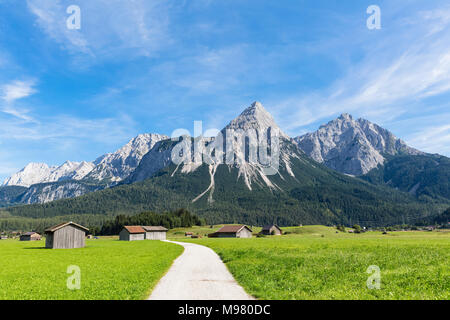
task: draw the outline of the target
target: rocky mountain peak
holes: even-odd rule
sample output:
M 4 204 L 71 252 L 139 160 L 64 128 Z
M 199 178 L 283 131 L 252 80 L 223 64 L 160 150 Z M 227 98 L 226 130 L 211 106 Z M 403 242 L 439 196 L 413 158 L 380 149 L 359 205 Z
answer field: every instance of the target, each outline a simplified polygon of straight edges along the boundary
M 33 184 L 40 183 L 43 179 L 49 175 L 54 167 L 50 167 L 44 163 L 30 163 L 18 172 L 14 174 L 3 182 L 3 186 L 21 186 L 28 187 Z
M 132 139 L 125 145 L 115 152 L 101 156 L 95 162 L 96 166 L 86 177 L 86 178 L 97 181 L 108 180 L 115 182 L 121 181 L 130 175 L 137 167 L 142 159 L 159 141 L 169 139 L 168 136 L 157 134 L 149 133 L 147 134 L 141 134 Z
M 363 119 L 354 120 L 351 115 L 344 113 L 336 119 L 331 121 L 327 124 L 322 126 L 315 132 L 294 138 L 294 140 L 303 151 L 315 160 L 324 164 L 331 168 L 346 174 L 357 175 L 363 175 L 379 165 L 384 163 L 384 155 L 409 154 L 418 154 L 421 152 L 408 146 L 401 140 L 397 138 L 389 131 L 367 120 Z
M 351 115 L 347 113 L 342 113 L 339 117 L 338 119 L 346 121 L 352 121 L 353 119 L 352 115 Z
M 281 137 L 288 138 L 288 137 L 279 127 L 272 116 L 263 106 L 260 102 L 256 101 L 247 108 L 236 118 L 229 123 L 224 129 L 231 129 L 235 130 L 240 129 L 245 131 L 248 130 L 253 129 L 262 134 L 270 128 L 273 130 L 278 129 Z

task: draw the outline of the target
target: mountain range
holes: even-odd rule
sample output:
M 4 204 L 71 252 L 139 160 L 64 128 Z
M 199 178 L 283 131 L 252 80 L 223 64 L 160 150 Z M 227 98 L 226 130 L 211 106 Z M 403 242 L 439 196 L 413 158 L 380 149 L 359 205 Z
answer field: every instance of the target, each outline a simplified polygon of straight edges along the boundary
M 227 125 L 216 138 L 180 137 L 177 142 L 159 134 L 142 134 L 114 153 L 105 155 L 92 162 L 67 162 L 57 167 L 40 164 L 30 164 L 6 180 L 0 188 L 0 204 L 8 208 L 0 210 L 0 216 L 9 219 L 16 217 L 27 219 L 46 218 L 59 219 L 70 214 L 83 220 L 88 218 L 93 225 L 108 216 L 137 213 L 144 210 L 164 211 L 184 207 L 195 211 L 211 222 L 232 222 L 257 223 L 276 222 L 280 224 L 307 223 L 360 223 L 369 225 L 406 222 L 440 213 L 450 205 L 450 159 L 443 156 L 428 154 L 410 147 L 387 130 L 364 119 L 354 120 L 348 113 L 322 126 L 315 132 L 291 138 L 280 129 L 272 117 L 259 102 L 255 102 Z M 253 132 L 258 143 L 267 140 L 275 147 L 271 134 L 276 131 L 279 137 L 277 170 L 273 175 L 270 166 L 250 161 L 251 140 L 240 133 L 230 136 L 232 132 Z M 184 145 L 184 153 L 197 143 L 209 151 L 208 162 L 195 160 L 178 164 L 171 162 L 175 150 Z M 233 161 L 228 162 L 218 150 L 224 150 Z M 264 148 L 256 150 L 256 157 L 261 159 Z

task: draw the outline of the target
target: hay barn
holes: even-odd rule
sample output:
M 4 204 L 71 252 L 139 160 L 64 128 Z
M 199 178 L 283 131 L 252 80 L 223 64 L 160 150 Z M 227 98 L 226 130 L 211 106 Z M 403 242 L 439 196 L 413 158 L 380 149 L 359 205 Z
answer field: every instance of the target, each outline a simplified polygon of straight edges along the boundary
M 215 238 L 251 238 L 252 236 L 252 231 L 248 226 L 244 225 L 239 225 L 237 226 L 225 226 L 220 229 L 216 232 L 207 236 Z
M 85 247 L 85 236 L 89 229 L 73 222 L 65 222 L 52 227 L 45 230 L 46 242 L 46 248 L 59 249 L 65 249 L 80 248 Z
M 41 235 L 35 232 L 28 232 L 26 233 L 21 235 L 20 237 L 20 241 L 36 241 L 41 240 Z
M 158 226 L 143 226 L 142 228 L 144 229 L 146 233 L 145 238 L 147 240 L 166 240 L 166 236 L 168 229 L 164 228 L 166 227 Z
M 282 235 L 282 230 L 276 225 L 267 225 L 262 228 L 261 234 L 266 235 Z
M 140 226 L 125 226 L 119 234 L 119 240 L 124 241 L 133 241 L 144 240 L 146 235 L 146 231 Z

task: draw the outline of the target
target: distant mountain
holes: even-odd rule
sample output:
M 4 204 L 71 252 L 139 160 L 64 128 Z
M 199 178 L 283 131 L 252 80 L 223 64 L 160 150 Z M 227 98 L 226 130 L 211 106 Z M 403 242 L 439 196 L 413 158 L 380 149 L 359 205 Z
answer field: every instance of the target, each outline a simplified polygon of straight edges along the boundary
M 61 199 L 78 197 L 87 193 L 99 190 L 104 189 L 105 185 L 91 184 L 82 181 L 68 180 L 64 180 L 59 182 L 35 184 L 31 186 L 18 196 L 15 199 L 15 203 L 18 204 L 46 203 Z
M 316 131 L 293 139 L 301 149 L 312 158 L 328 167 L 343 173 L 357 176 L 372 183 L 383 185 L 409 193 L 418 198 L 426 197 L 436 199 L 450 200 L 450 159 L 444 156 L 428 154 L 410 147 L 387 130 L 365 119 L 355 119 L 350 115 L 343 113 L 340 117 L 321 127 Z
M 257 225 L 274 222 L 284 226 L 302 223 L 337 224 L 385 225 L 404 222 L 437 214 L 449 206 L 450 201 L 431 199 L 418 200 L 410 194 L 342 174 L 310 158 L 287 136 L 280 130 L 273 119 L 260 103 L 254 103 L 225 127 L 216 138 L 183 137 L 178 141 L 166 140 L 158 141 L 142 159 L 134 172 L 119 185 L 71 199 L 66 199 L 43 204 L 9 208 L 2 213 L 16 219 L 34 219 L 44 217 L 63 220 L 62 214 L 83 217 L 91 223 L 99 223 L 102 219 L 119 214 L 132 214 L 147 210 L 164 211 L 184 207 L 207 219 L 208 223 L 244 223 Z M 256 141 L 268 140 L 268 146 L 255 150 L 257 159 L 261 160 L 265 153 L 272 155 L 275 151 L 279 153 L 279 162 L 269 164 L 251 161 L 251 148 Z M 195 142 L 204 148 L 203 159 L 197 162 L 192 152 Z M 183 156 L 186 161 L 182 163 L 172 163 L 173 155 Z M 273 136 L 274 132 L 279 132 L 279 145 Z M 394 146 L 402 146 L 399 142 L 391 141 Z M 271 173 L 274 164 L 279 169 Z M 235 130 L 234 135 L 228 130 Z
M 94 164 L 89 162 L 74 162 L 68 161 L 60 166 L 55 166 L 51 167 L 44 163 L 31 163 L 21 170 L 3 182 L 3 186 L 20 186 L 29 187 L 34 184 L 43 183 L 54 182 L 73 179 L 74 180 L 81 180 L 94 168 Z
M 133 172 L 140 162 L 142 158 L 157 142 L 168 138 L 167 136 L 156 134 L 141 134 L 134 138 L 121 148 L 115 152 L 101 156 L 95 162 L 75 162 L 67 161 L 60 166 L 49 166 L 44 163 L 31 163 L 21 170 L 4 181 L 3 187 L 19 186 L 29 188 L 20 195 L 9 199 L 8 205 L 17 204 L 22 204 L 43 203 L 65 198 L 77 197 L 86 193 L 101 189 L 118 183 L 128 176 Z
M 108 154 L 102 156 L 95 161 L 96 167 L 85 177 L 86 180 L 108 182 L 119 182 L 128 177 L 136 168 L 140 163 L 141 159 L 152 149 L 157 142 L 168 139 L 168 136 L 157 134 L 141 134 L 130 141 L 124 146 L 115 152 Z
M 343 173 L 353 175 L 362 175 L 367 173 L 385 161 L 385 155 L 418 155 L 423 153 L 406 145 L 406 143 L 396 137 L 389 131 L 379 126 L 364 119 L 354 119 L 350 114 L 342 114 L 340 117 L 320 127 L 317 131 L 294 138 L 294 140 L 305 153 L 318 162 L 325 164 L 328 167 Z

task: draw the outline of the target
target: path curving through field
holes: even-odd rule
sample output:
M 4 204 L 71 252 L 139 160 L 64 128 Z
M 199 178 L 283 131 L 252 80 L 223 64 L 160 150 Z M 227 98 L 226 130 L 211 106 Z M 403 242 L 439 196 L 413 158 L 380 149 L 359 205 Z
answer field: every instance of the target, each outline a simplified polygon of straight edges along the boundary
M 148 300 L 252 300 L 254 298 L 247 294 L 241 286 L 239 286 L 220 258 L 212 249 L 197 244 L 169 241 L 165 241 L 183 246 L 185 249 L 181 256 L 176 259 L 166 275 L 160 280 L 150 296 Z

